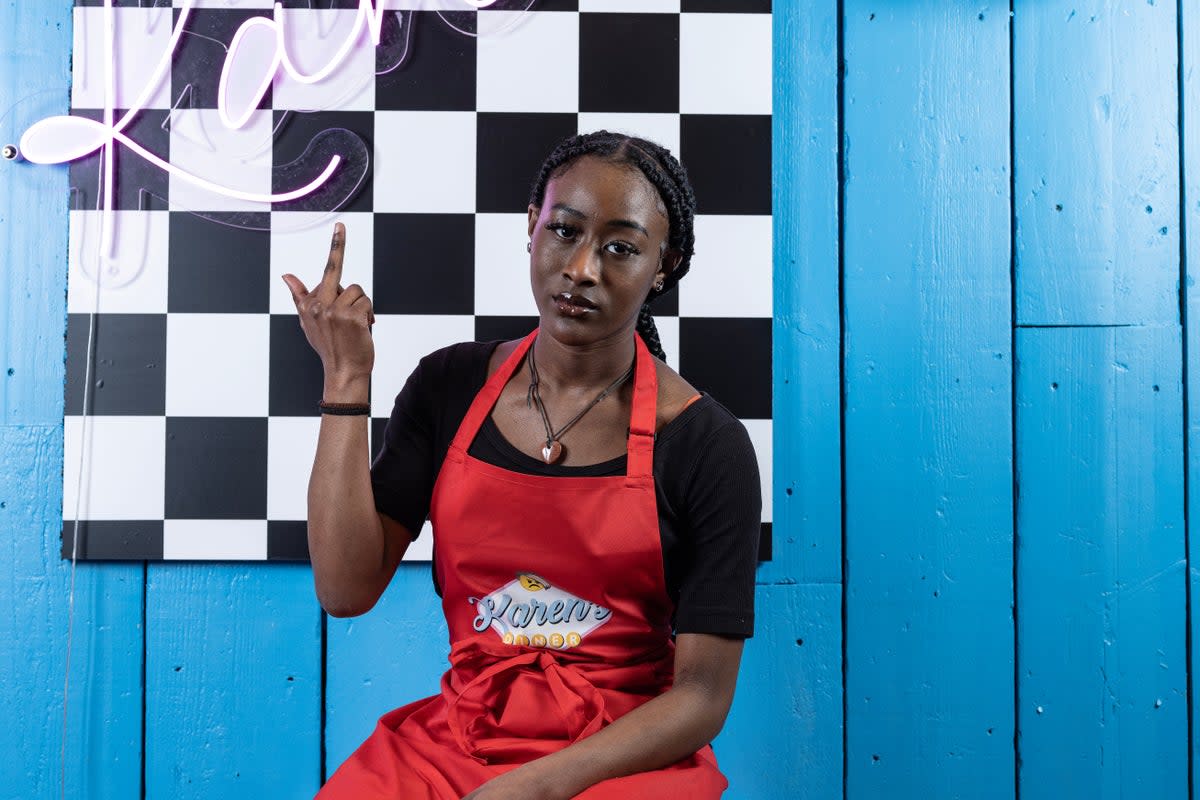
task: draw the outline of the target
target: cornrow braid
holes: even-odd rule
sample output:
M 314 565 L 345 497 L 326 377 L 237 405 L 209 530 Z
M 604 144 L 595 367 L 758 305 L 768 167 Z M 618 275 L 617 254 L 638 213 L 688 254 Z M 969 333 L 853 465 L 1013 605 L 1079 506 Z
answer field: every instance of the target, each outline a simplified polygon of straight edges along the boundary
M 666 358 L 652 313 L 651 306 L 647 303 L 641 306 L 636 326 L 636 330 L 642 338 L 651 354 L 665 362 Z
M 591 133 L 575 135 L 564 140 L 551 152 L 537 173 L 530 194 L 530 205 L 542 206 L 548 181 L 563 172 L 578 159 L 584 156 L 594 156 L 636 167 L 657 190 L 668 212 L 669 228 L 667 247 L 680 254 L 679 264 L 663 279 L 662 289 L 652 289 L 639 313 L 636 330 L 656 357 L 666 360 L 649 304 L 656 298 L 672 290 L 688 272 L 694 251 L 694 221 L 696 206 L 694 191 L 683 166 L 665 147 L 641 138 L 602 130 Z

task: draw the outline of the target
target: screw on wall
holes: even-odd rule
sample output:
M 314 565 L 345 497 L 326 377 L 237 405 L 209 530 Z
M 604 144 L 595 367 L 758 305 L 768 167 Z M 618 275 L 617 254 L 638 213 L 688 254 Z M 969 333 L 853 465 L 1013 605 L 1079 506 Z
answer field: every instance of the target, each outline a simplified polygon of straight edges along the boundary
M 5 160 L 14 161 L 20 159 L 20 154 L 18 149 L 15 145 L 7 144 L 0 150 L 0 154 Z

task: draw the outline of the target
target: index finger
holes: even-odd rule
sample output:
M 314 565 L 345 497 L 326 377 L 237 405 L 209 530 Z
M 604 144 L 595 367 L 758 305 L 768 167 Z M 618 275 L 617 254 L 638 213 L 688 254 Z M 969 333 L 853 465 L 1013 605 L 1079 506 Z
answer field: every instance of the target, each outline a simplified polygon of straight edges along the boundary
M 342 272 L 346 238 L 344 225 L 339 221 L 335 226 L 328 257 L 321 282 L 316 290 L 326 302 L 332 301 L 338 295 Z

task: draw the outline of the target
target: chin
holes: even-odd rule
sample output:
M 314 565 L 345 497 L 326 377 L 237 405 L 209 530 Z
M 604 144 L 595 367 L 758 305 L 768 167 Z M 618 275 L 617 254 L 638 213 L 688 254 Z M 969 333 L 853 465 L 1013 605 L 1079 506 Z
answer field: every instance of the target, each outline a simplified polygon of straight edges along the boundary
M 539 318 L 540 330 L 562 344 L 575 347 L 582 347 L 610 340 L 620 335 L 621 330 L 615 330 L 609 325 L 599 320 L 582 320 L 563 316 L 554 311 Z
M 541 316 L 539 320 L 539 326 L 542 331 L 553 335 L 557 339 L 569 344 L 584 343 L 601 337 L 600 327 L 588 321 L 562 316 L 555 310 Z

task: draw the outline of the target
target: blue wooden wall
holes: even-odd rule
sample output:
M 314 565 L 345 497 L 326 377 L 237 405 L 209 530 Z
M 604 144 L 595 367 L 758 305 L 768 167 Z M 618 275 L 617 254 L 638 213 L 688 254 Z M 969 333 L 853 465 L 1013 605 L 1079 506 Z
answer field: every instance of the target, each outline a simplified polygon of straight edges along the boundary
M 1172 798 L 1188 796 L 1197 759 L 1191 684 L 1197 578 L 1187 510 L 1200 477 L 1197 338 L 1200 207 L 1200 7 L 1179 0 L 1012 0 L 1012 6 L 939 0 L 775 0 L 775 557 L 759 569 L 759 630 L 747 650 L 734 710 L 715 747 L 732 784 L 729 798 Z M 293 565 L 81 564 L 75 574 L 68 719 L 62 719 L 71 571 L 59 558 L 68 179 L 63 170 L 0 163 L 0 698 L 0 749 L 9 759 L 0 798 L 74 798 L 309 797 L 387 709 L 432 692 L 444 661 L 441 624 L 425 566 L 403 566 L 377 610 L 359 620 L 324 619 L 313 597 L 309 569 Z M 35 96 L 48 113 L 67 109 L 71 3 L 0 0 L 0 113 Z

